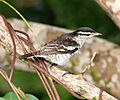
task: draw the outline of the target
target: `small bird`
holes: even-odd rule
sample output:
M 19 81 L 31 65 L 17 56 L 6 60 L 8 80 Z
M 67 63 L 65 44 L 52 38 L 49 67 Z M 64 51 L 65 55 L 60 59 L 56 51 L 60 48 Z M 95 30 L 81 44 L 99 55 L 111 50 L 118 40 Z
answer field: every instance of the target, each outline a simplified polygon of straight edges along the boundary
M 90 38 L 94 36 L 101 35 L 101 33 L 99 33 L 88 27 L 81 27 L 76 30 L 70 33 L 63 34 L 55 39 L 54 39 L 51 41 L 42 46 L 38 51 L 29 53 L 27 54 L 22 55 L 18 58 L 22 59 L 26 59 L 37 58 L 37 59 L 42 58 L 54 64 L 60 65 L 61 66 L 65 64 L 69 59 L 72 55 L 79 51 L 80 47 L 81 48 L 88 38 Z

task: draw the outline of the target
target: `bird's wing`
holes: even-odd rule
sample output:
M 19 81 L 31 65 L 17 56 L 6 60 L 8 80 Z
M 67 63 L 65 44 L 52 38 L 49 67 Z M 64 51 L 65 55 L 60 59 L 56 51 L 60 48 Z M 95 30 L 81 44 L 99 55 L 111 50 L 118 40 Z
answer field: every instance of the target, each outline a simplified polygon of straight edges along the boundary
M 36 54 L 41 55 L 46 55 L 57 54 L 61 54 L 70 53 L 71 54 L 78 50 L 79 45 L 76 43 L 77 42 L 73 40 L 66 35 L 65 34 L 57 38 L 56 39 L 49 42 L 42 47 L 39 52 L 36 52 Z
M 70 53 L 71 54 L 78 50 L 79 46 L 76 42 L 77 41 L 72 40 L 68 35 L 69 34 L 65 35 L 66 34 L 62 35 L 59 37 L 49 42 L 42 47 L 41 47 L 39 51 L 34 52 L 26 54 L 20 56 L 20 59 L 24 59 L 34 56 L 38 56 L 36 57 L 40 56 L 38 57 L 42 56 L 56 54 L 63 54 Z
M 58 54 L 63 54 L 68 53 L 72 54 L 73 53 L 77 50 L 78 50 L 78 47 L 74 46 L 76 47 L 70 46 L 66 46 L 59 44 L 61 45 L 55 44 L 47 44 L 47 45 L 42 48 L 41 48 L 39 52 L 35 52 L 40 55 L 45 55 Z
M 68 46 L 67 47 L 63 45 L 59 44 L 61 45 L 55 44 L 50 44 L 52 43 L 48 44 L 47 44 L 40 49 L 39 51 L 33 52 L 26 54 L 20 56 L 19 59 L 26 59 L 36 56 L 34 57 L 39 57 L 49 55 L 59 54 L 63 54 L 70 53 L 71 54 L 78 50 L 78 47 Z

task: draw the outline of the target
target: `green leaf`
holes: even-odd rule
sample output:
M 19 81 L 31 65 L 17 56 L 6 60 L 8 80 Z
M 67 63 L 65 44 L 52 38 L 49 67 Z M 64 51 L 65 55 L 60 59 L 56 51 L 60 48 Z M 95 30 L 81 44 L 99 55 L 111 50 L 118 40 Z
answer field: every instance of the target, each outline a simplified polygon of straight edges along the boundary
M 8 92 L 4 97 L 5 99 L 10 100 L 18 100 L 16 95 L 14 95 L 16 94 L 12 92 Z
M 38 99 L 34 96 L 30 94 L 26 94 L 26 95 L 28 99 L 29 100 L 40 100 Z
M 8 93 L 3 97 L 6 99 L 0 99 L 1 100 L 18 100 L 17 96 L 14 94 L 16 93 L 10 92 Z M 29 100 L 40 100 L 38 99 L 34 96 L 30 94 L 26 94 L 26 95 L 28 99 Z M 25 100 L 23 99 L 21 98 L 21 100 Z
M 94 97 L 90 100 L 96 100 L 96 97 Z
M 0 100 L 8 100 L 2 97 L 0 97 Z

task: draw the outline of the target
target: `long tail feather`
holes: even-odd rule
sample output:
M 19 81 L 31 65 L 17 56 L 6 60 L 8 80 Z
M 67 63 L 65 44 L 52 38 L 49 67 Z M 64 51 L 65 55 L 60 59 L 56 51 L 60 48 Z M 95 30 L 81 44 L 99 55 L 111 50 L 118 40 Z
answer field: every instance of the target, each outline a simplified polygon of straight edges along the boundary
M 34 56 L 34 53 L 30 53 L 26 54 L 19 56 L 19 59 L 26 59 L 32 56 Z

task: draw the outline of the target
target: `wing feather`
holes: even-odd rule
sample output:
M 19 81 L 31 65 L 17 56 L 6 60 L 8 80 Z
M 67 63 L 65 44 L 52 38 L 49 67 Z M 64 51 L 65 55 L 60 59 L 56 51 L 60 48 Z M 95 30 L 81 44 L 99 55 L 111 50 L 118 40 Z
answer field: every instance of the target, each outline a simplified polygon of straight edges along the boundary
M 69 54 L 76 52 L 74 51 L 78 50 L 79 46 L 79 44 L 75 43 L 77 42 L 73 40 L 72 37 L 69 37 L 68 34 L 65 34 L 57 38 L 56 39 L 49 42 L 42 47 L 39 51 L 40 52 L 36 52 L 36 54 L 41 55 L 49 55 L 56 54 L 60 54 L 71 53 Z
M 71 54 L 77 51 L 79 47 L 79 43 L 78 45 L 77 42 L 72 39 L 72 36 L 69 36 L 69 34 L 64 34 L 59 37 L 49 42 L 42 47 L 41 47 L 39 51 L 34 52 L 23 55 L 20 56 L 21 59 L 24 59 L 29 58 L 34 56 L 39 57 L 49 55 L 63 54 L 70 53 Z

